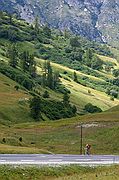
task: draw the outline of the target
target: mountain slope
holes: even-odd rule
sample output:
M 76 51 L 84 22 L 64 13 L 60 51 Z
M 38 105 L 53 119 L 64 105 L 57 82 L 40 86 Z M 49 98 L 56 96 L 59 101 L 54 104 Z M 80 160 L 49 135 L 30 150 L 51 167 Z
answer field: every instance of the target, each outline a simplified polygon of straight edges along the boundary
M 29 22 L 33 22 L 36 16 L 38 16 L 42 24 L 47 23 L 52 27 L 54 28 L 58 28 L 62 30 L 66 29 L 70 29 L 73 33 L 79 34 L 93 40 L 108 42 L 108 43 L 113 45 L 114 46 L 119 45 L 115 43 L 119 37 L 118 31 L 119 29 L 119 4 L 118 0 L 79 0 L 49 0 L 51 1 L 46 0 L 42 1 L 43 0 L 33 0 L 35 1 L 29 0 L 6 0 L 8 1 L 2 0 L 0 3 L 0 10 L 4 10 L 9 12 L 12 13 L 18 13 L 21 17 L 22 18 Z
M 1 87 L 0 85 L 1 104 L 0 115 L 2 123 L 8 123 L 13 122 L 17 123 L 29 121 L 34 121 L 30 117 L 28 104 L 25 102 L 19 102 L 20 99 L 29 98 L 30 94 L 40 96 L 43 104 L 42 112 L 44 120 L 64 118 L 65 117 L 69 117 L 70 112 L 66 113 L 61 109 L 63 106 L 58 107 L 63 99 L 63 93 L 67 92 L 70 93 L 71 104 L 76 105 L 78 112 L 82 114 L 87 113 L 84 109 L 85 105 L 90 102 L 95 106 L 99 106 L 102 110 L 106 110 L 118 104 L 119 102 L 118 97 L 110 99 L 111 95 L 110 96 L 105 93 L 107 89 L 109 94 L 112 90 L 118 95 L 119 88 L 118 85 L 113 83 L 116 79 L 111 70 L 106 71 L 105 66 L 109 66 L 111 62 L 111 69 L 118 69 L 118 62 L 113 58 L 109 58 L 113 56 L 107 46 L 97 43 L 91 42 L 79 36 L 74 36 L 70 35 L 67 37 L 62 33 L 61 35 L 58 31 L 54 31 L 46 26 L 40 27 L 39 26 L 38 31 L 32 26 L 24 21 L 12 17 L 5 13 L 2 13 L 0 19 L 2 23 L 0 31 L 0 73 L 0 79 Z M 56 83 L 55 86 L 48 86 L 48 70 L 44 69 L 50 60 L 52 77 L 50 75 L 51 80 Z M 43 100 L 43 94 L 46 89 L 49 93 L 51 97 L 47 100 Z M 31 63 L 36 65 L 35 70 L 36 70 L 35 75 L 31 73 L 33 66 L 27 66 Z M 29 61 L 29 56 L 23 56 L 23 53 L 32 55 L 33 59 Z M 19 83 L 19 92 L 13 87 Z M 17 65 L 13 67 L 13 60 L 16 60 Z M 58 76 L 58 84 L 54 79 Z M 110 57 L 98 55 L 101 54 L 110 56 Z M 74 80 L 74 73 L 77 78 L 77 80 Z M 57 112 L 58 108 L 61 112 Z M 66 116 L 63 115 L 63 111 L 66 115 Z M 5 77 L 4 75 L 8 76 L 9 78 Z M 50 114 L 54 113 L 52 117 Z M 26 66 L 23 66 L 24 62 Z M 91 54 L 91 57 L 88 55 Z M 44 75 L 45 72 L 45 79 Z

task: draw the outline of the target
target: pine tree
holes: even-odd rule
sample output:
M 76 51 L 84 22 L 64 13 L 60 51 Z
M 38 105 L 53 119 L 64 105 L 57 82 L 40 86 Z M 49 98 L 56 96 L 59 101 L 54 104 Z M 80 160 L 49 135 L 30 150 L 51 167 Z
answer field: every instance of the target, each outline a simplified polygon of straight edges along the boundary
M 68 93 L 65 93 L 63 97 L 63 103 L 67 108 L 69 106 L 70 100 L 69 101 L 70 97 Z
M 36 63 L 34 59 L 34 55 L 30 55 L 29 58 L 29 72 L 32 77 L 36 77 Z
M 65 39 L 69 39 L 71 35 L 70 31 L 66 29 L 64 31 L 64 37 Z
M 43 30 L 44 34 L 47 38 L 51 38 L 51 30 L 47 24 L 43 27 Z
M 55 73 L 54 71 L 53 82 L 53 89 L 55 89 L 59 82 L 60 81 L 59 76 L 59 72 L 57 70 Z
M 29 52 L 28 51 L 24 51 L 21 56 L 22 58 L 22 64 L 21 62 L 22 68 L 24 72 L 29 71 L 29 64 L 30 66 L 29 61 Z
M 52 89 L 53 87 L 53 75 L 52 68 L 50 64 L 50 61 L 47 61 L 47 83 L 48 87 Z
M 77 75 L 75 71 L 74 72 L 74 81 L 77 82 L 78 82 Z
M 22 57 L 21 62 L 23 63 L 21 63 L 23 71 L 25 72 L 29 72 L 32 77 L 35 77 L 36 75 L 36 63 L 34 59 L 34 55 L 30 54 L 28 51 L 24 51 L 21 56 Z
M 10 60 L 9 61 L 10 66 L 14 67 L 15 69 L 18 64 L 18 53 L 17 49 L 16 44 L 13 44 L 9 46 L 8 49 L 7 53 Z
M 35 96 L 31 101 L 30 103 L 31 115 L 35 120 L 39 120 L 41 117 L 41 99 L 40 98 Z
M 12 14 L 9 14 L 9 20 L 10 24 L 13 24 L 13 19 Z
M 42 78 L 41 86 L 42 85 L 44 87 L 46 87 L 47 83 L 46 73 L 43 73 Z
M 84 62 L 84 64 L 90 67 L 91 67 L 93 55 L 93 53 L 91 49 L 88 49 L 84 54 L 83 58 Z
M 39 20 L 37 16 L 35 19 L 34 26 L 34 28 L 37 35 L 39 32 Z
M 55 88 L 59 82 L 59 72 L 54 72 L 53 74 L 52 68 L 50 62 L 51 61 L 45 61 L 44 65 L 43 66 L 43 70 L 42 81 L 42 85 L 43 87 L 47 86 L 52 89 L 56 89 Z

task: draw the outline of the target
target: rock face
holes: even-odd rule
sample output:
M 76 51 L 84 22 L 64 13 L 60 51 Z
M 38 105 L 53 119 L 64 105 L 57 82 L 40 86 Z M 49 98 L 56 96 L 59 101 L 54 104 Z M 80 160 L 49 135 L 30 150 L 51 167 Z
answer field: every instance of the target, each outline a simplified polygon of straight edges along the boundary
M 89 38 L 89 39 L 99 41 L 114 42 L 119 38 L 119 0 L 49 0 L 0 0 L 0 10 L 4 10 L 9 12 L 12 13 L 16 12 L 17 13 L 24 19 L 29 22 L 33 22 L 35 17 L 39 15 L 40 22 L 44 24 L 44 23 L 48 23 L 51 27 L 56 28 L 63 30 L 68 28 L 69 29 L 73 32 Z

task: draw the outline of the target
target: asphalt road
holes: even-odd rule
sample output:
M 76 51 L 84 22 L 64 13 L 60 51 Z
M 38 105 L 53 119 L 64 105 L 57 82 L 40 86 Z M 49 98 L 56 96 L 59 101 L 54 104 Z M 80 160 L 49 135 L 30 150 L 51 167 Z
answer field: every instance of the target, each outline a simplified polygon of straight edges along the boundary
M 72 164 L 87 165 L 91 166 L 92 165 L 104 165 L 119 164 L 119 156 L 107 155 L 74 155 L 58 154 L 54 155 L 38 154 L 0 154 L 0 165 L 67 165 Z

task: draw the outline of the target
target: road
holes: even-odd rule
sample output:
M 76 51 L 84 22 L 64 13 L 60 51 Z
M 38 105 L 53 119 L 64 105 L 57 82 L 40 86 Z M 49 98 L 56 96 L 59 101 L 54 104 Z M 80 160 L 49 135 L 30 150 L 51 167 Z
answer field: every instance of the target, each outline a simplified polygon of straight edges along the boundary
M 104 165 L 119 164 L 119 156 L 107 155 L 74 155 L 58 154 L 54 155 L 38 154 L 0 154 L 0 165 L 67 165 L 71 164 L 86 165 L 92 166 L 93 165 Z

